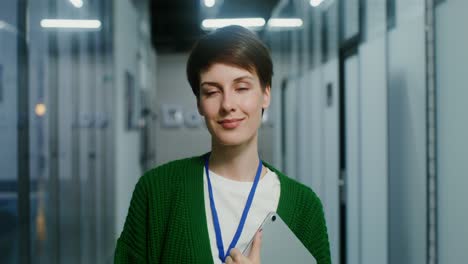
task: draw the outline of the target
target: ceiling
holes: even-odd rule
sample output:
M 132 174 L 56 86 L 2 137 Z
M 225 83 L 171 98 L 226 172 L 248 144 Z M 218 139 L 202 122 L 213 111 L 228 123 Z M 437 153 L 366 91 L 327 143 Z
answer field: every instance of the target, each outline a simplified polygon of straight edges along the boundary
M 184 52 L 189 51 L 193 44 L 204 32 L 200 26 L 202 21 L 207 15 L 208 9 L 202 5 L 202 0 L 152 0 L 150 6 L 152 13 L 152 41 L 158 53 L 179 52 Z M 223 0 L 222 4 L 217 7 L 216 18 L 251 17 L 262 17 L 267 21 L 279 0 Z

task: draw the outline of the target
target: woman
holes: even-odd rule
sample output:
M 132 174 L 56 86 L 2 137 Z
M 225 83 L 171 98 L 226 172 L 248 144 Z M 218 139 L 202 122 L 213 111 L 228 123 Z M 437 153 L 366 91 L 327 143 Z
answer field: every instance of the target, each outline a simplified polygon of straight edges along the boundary
M 204 118 L 212 139 L 211 152 L 201 156 L 171 162 L 155 168 L 141 177 L 135 188 L 123 231 L 117 243 L 114 263 L 260 263 L 261 234 L 256 231 L 268 212 L 276 211 L 314 256 L 319 264 L 331 263 L 327 231 L 321 202 L 311 189 L 289 178 L 270 165 L 261 161 L 258 152 L 258 133 L 263 112 L 270 104 L 271 81 L 273 70 L 271 58 L 267 49 L 253 32 L 238 26 L 229 26 L 215 31 L 199 40 L 192 50 L 187 65 L 187 78 L 196 97 L 199 112 Z M 245 257 L 241 252 L 253 236 L 254 240 L 249 254 Z

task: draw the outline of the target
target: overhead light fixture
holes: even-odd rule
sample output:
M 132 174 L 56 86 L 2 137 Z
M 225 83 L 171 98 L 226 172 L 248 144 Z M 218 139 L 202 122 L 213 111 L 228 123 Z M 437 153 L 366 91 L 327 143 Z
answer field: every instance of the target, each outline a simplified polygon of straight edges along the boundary
M 310 0 L 310 5 L 313 7 L 317 7 L 324 1 L 322 0 Z
M 254 29 L 257 28 L 263 27 L 265 24 L 265 20 L 262 18 L 236 18 L 232 19 L 206 19 L 202 21 L 202 27 L 205 29 L 214 29 L 231 25 L 237 25 Z
M 204 2 L 205 6 L 211 8 L 209 7 L 213 7 L 215 4 L 215 0 L 204 0 Z
M 42 28 L 64 28 L 85 29 L 99 29 L 101 26 L 101 22 L 98 20 L 94 20 L 62 19 L 42 19 L 40 23 Z
M 77 8 L 81 8 L 83 5 L 83 1 L 81 0 L 69 0 L 71 4 Z
M 298 18 L 271 18 L 273 19 L 269 19 L 268 24 L 269 27 L 273 27 L 290 28 L 295 28 L 300 27 L 304 24 L 303 23 L 302 19 Z

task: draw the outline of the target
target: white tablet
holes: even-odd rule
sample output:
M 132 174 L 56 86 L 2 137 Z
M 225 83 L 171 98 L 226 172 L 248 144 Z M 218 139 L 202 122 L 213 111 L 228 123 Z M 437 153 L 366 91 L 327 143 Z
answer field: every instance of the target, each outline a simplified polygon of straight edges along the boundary
M 259 230 L 262 229 L 261 263 L 278 264 L 290 263 L 301 264 L 317 264 L 316 260 L 308 250 L 289 228 L 276 212 L 270 212 L 267 216 L 259 228 Z M 250 251 L 253 237 L 247 246 L 243 251 L 243 254 L 247 256 Z

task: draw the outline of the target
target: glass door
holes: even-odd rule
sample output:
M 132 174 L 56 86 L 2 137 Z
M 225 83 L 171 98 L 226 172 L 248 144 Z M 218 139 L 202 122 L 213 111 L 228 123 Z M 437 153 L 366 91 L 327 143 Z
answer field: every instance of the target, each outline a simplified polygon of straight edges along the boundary
M 24 1 L 12 1 L 0 1 L 0 253 L 0 263 L 28 263 L 30 258 L 29 243 L 29 229 L 30 225 L 29 206 L 29 165 L 28 161 L 29 135 L 28 108 L 27 57 L 25 21 L 26 21 Z

